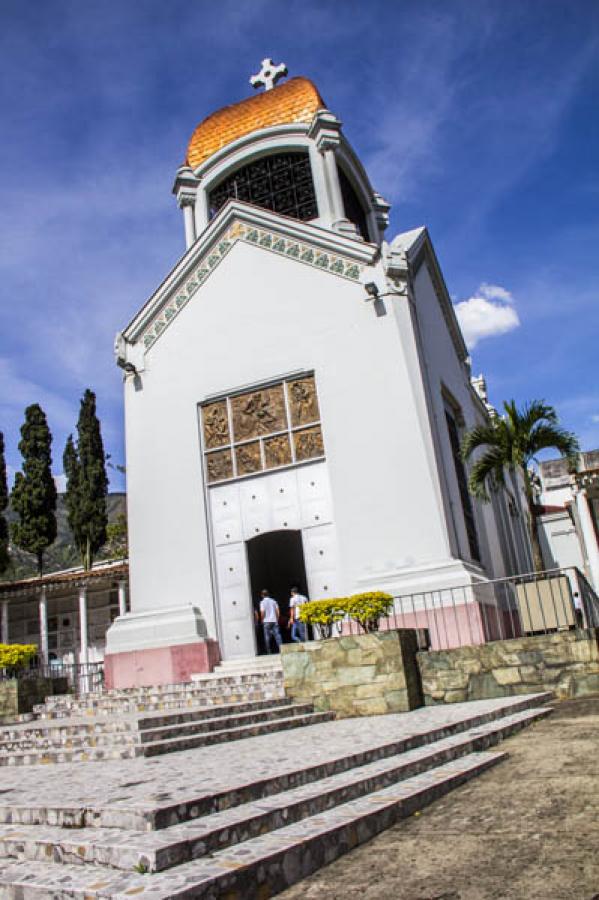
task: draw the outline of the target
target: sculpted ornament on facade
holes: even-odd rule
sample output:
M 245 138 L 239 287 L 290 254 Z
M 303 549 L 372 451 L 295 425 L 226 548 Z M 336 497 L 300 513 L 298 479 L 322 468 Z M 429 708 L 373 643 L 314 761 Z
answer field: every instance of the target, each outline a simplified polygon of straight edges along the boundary
M 207 474 L 209 483 L 229 479 L 233 477 L 233 469 L 230 449 L 224 451 L 214 452 L 206 455 Z
M 316 385 L 314 375 L 306 375 L 208 403 L 201 408 L 201 414 L 206 462 L 207 482 L 211 484 L 299 463 L 324 456 L 324 446 L 319 422 L 320 416 Z
M 238 475 L 242 475 L 251 474 L 262 470 L 262 462 L 259 442 L 252 443 L 243 445 L 236 448 L 236 462 Z
M 233 398 L 231 402 L 233 415 L 233 424 L 234 438 L 236 442 L 242 440 L 283 430 L 287 428 L 285 405 L 282 384 L 275 387 L 260 390 Z
M 323 456 L 324 454 L 324 446 L 320 427 L 315 427 L 294 433 L 294 440 L 296 457 L 297 461 L 302 461 Z
M 291 464 L 292 461 L 291 448 L 288 435 L 280 435 L 264 440 L 265 462 L 267 468 L 276 468 L 282 466 Z
M 301 379 L 288 383 L 288 393 L 292 424 L 294 427 L 300 425 L 315 422 L 320 418 L 314 378 L 310 377 L 311 378 Z
M 223 446 L 230 443 L 228 418 L 226 404 L 224 400 L 217 403 L 211 404 L 203 408 L 204 438 L 206 447 L 210 449 Z

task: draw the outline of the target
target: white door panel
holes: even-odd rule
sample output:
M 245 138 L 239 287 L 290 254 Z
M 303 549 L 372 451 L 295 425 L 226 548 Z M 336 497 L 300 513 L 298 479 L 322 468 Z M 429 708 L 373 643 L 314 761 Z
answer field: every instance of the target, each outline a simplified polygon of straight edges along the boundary
M 241 507 L 239 493 L 239 486 L 236 484 L 232 485 L 224 485 L 210 489 L 210 501 L 212 516 L 212 521 L 214 525 L 223 520 L 228 520 L 234 518 L 239 518 L 241 514 Z
M 310 599 L 322 599 L 336 596 L 338 579 L 337 570 L 337 553 L 334 526 L 330 524 L 308 529 L 303 532 L 304 555 L 308 580 Z
M 217 547 L 215 553 L 219 595 L 220 611 L 224 648 L 224 658 L 230 658 L 255 655 L 255 638 L 253 616 L 249 591 L 245 546 L 241 544 Z
M 326 464 L 321 464 L 298 469 L 298 487 L 300 502 L 302 527 L 307 528 L 318 526 L 332 521 L 332 514 L 330 494 Z
M 216 546 L 229 543 L 237 543 L 243 540 L 243 533 L 241 520 L 240 517 L 236 519 L 227 519 L 214 523 L 213 529 L 214 535 L 214 539 Z

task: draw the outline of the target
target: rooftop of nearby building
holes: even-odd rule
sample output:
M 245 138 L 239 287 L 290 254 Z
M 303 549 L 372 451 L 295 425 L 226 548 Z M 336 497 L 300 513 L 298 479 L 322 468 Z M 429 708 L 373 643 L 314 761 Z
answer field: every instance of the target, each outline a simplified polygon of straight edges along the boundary
M 103 561 L 94 565 L 91 570 L 85 571 L 82 567 L 78 567 L 46 574 L 41 577 L 36 576 L 14 581 L 6 581 L 0 582 L 0 595 L 14 594 L 29 590 L 34 587 L 44 586 L 49 587 L 59 586 L 63 584 L 88 582 L 109 577 L 113 578 L 124 577 L 128 576 L 128 559 Z

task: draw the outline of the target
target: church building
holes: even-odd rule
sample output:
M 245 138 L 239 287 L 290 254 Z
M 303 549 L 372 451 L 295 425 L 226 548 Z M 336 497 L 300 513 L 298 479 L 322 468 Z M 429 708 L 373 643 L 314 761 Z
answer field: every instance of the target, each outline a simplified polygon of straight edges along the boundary
M 313 599 L 333 598 L 367 590 L 383 590 L 397 596 L 471 585 L 466 602 L 478 605 L 477 585 L 531 568 L 522 501 L 517 485 L 482 505 L 468 494 L 466 469 L 459 455 L 461 434 L 488 415 L 481 383 L 472 383 L 467 351 L 428 231 L 421 227 L 386 238 L 389 210 L 315 85 L 303 76 L 281 81 L 287 70 L 266 59 L 252 82 L 259 92 L 207 116 L 193 132 L 173 187 L 183 219 L 187 251 L 116 340 L 116 358 L 124 373 L 131 610 L 115 619 L 107 635 L 106 678 L 111 687 L 181 681 L 224 661 L 251 657 L 260 651 L 254 614 L 261 588 L 267 588 L 285 612 L 292 584 Z

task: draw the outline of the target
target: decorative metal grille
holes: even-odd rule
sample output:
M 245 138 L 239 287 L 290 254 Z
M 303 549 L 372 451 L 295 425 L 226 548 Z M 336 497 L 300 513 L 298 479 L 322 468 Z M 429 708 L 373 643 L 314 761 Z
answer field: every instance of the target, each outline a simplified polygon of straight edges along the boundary
M 238 199 L 275 212 L 305 221 L 318 217 L 318 212 L 308 152 L 288 152 L 264 157 L 237 170 L 213 189 L 209 196 L 210 219 L 214 216 L 229 198 Z

